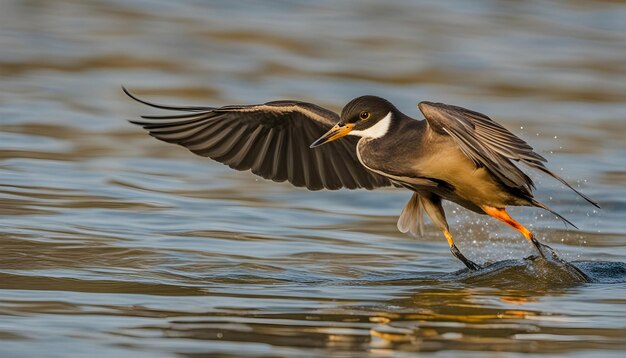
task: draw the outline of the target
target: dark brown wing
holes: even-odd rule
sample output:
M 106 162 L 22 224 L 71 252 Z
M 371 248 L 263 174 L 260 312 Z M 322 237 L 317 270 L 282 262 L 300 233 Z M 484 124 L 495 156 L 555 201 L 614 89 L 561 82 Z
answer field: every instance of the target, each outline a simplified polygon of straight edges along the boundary
M 367 170 L 356 158 L 356 145 L 358 138 L 347 137 L 310 150 L 309 145 L 339 121 L 338 114 L 313 104 L 295 101 L 278 101 L 255 105 L 227 106 L 219 108 L 207 107 L 173 107 L 150 103 L 136 97 L 123 88 L 124 92 L 134 100 L 156 108 L 183 112 L 183 114 L 159 116 L 143 116 L 142 120 L 130 121 L 149 131 L 150 135 L 165 142 L 178 144 L 201 156 L 209 157 L 238 170 L 250 170 L 256 175 L 279 182 L 286 180 L 296 186 L 316 190 L 324 188 L 333 190 L 343 188 L 353 189 L 360 188 L 372 189 L 392 185 L 388 179 Z
M 519 189 L 531 196 L 532 189 L 534 185 L 531 179 L 516 166 L 511 160 L 520 162 L 532 168 L 537 169 L 555 178 L 593 205 L 599 207 L 597 203 L 574 188 L 562 178 L 545 167 L 546 159 L 535 152 L 530 145 L 485 115 L 464 108 L 441 103 L 421 102 L 418 106 L 431 127 L 436 131 L 450 135 L 459 147 L 477 166 L 486 168 L 503 182 L 506 186 Z

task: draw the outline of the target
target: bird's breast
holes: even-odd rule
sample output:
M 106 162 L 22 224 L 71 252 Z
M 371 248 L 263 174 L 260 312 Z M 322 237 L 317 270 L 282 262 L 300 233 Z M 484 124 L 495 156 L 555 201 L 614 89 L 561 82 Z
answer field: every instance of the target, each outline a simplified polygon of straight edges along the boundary
M 415 169 L 414 164 L 417 157 L 415 147 L 412 143 L 408 143 L 391 138 L 383 138 L 377 139 L 370 139 L 364 138 L 359 141 L 356 148 L 358 160 L 369 170 L 397 181 L 414 184 L 420 186 L 424 185 L 433 186 L 433 182 L 425 181 L 422 175 Z

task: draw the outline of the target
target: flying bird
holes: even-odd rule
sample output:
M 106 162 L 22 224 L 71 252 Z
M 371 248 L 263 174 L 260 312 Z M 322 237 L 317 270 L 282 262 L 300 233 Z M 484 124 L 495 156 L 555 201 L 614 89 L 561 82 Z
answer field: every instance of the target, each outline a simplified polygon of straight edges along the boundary
M 424 211 L 446 238 L 452 254 L 473 271 L 482 267 L 462 255 L 453 240 L 442 205 L 442 200 L 448 200 L 474 212 L 491 216 L 514 228 L 533 244 L 543 257 L 542 246 L 529 230 L 511 217 L 504 209 L 508 206 L 527 206 L 545 209 L 575 227 L 572 223 L 533 197 L 534 182 L 515 163 L 520 163 L 549 175 L 561 182 L 594 206 L 599 207 L 597 203 L 573 187 L 545 166 L 546 159 L 533 151 L 532 147 L 486 115 L 460 107 L 441 103 L 421 102 L 417 105 L 425 119 L 419 120 L 405 115 L 387 100 L 376 96 L 361 96 L 350 101 L 339 114 L 311 103 L 289 100 L 275 101 L 262 104 L 217 107 L 160 105 L 140 99 L 123 87 L 123 91 L 132 99 L 155 108 L 178 112 L 174 114 L 142 117 L 130 122 L 141 126 L 157 139 L 182 146 L 198 155 L 210 158 L 238 170 L 250 170 L 256 175 L 279 182 L 287 181 L 297 187 L 305 187 L 311 190 L 330 189 L 370 189 L 393 186 L 411 191 L 412 195 L 400 215 L 397 226 L 400 231 L 414 235 L 423 234 Z

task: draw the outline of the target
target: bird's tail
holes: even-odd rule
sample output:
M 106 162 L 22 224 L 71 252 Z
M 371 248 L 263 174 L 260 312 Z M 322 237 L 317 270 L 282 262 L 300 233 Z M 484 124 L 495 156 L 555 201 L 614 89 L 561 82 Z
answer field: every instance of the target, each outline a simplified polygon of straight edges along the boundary
M 577 229 L 579 228 L 570 221 L 557 212 L 550 208 L 544 204 L 534 199 L 531 199 L 531 203 L 536 207 L 538 207 L 550 212 L 551 213 L 555 215 L 566 224 L 568 224 Z
M 414 237 L 423 236 L 424 230 L 423 218 L 424 208 L 418 194 L 414 192 L 411 198 L 402 211 L 397 223 L 398 230 L 403 233 L 408 233 Z

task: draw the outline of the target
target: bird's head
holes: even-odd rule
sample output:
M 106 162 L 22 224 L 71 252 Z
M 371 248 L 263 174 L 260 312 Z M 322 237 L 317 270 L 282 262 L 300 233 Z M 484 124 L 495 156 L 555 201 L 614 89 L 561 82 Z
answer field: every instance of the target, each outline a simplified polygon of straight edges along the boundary
M 398 110 L 388 101 L 382 98 L 374 96 L 361 96 L 350 101 L 342 110 L 340 121 L 326 133 L 309 146 L 313 148 L 338 139 L 348 135 L 353 135 L 368 138 L 381 138 L 387 133 L 391 124 L 393 114 Z

